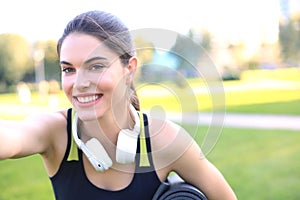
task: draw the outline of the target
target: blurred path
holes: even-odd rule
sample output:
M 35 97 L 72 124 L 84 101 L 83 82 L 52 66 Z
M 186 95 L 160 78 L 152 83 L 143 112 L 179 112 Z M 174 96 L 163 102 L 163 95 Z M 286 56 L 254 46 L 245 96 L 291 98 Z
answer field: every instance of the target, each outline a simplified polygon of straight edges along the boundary
M 182 113 L 162 112 L 157 113 L 149 112 L 153 117 L 164 118 L 168 119 L 175 122 L 182 123 L 191 124 L 208 125 L 212 125 L 221 126 L 222 124 L 226 127 L 254 128 L 263 129 L 274 129 L 291 130 L 300 131 L 300 116 L 279 115 L 255 114 L 242 114 L 234 113 L 216 114 L 212 115 L 212 113 L 188 113 L 180 114 Z M 18 113 L 18 115 L 26 116 L 30 114 L 58 110 L 55 108 L 46 107 L 28 106 L 14 106 L 14 107 L 2 105 L 0 103 L 0 109 L 2 114 L 14 112 Z
M 275 115 L 266 115 L 250 114 L 244 115 L 246 114 L 234 114 L 228 113 L 230 114 L 226 114 L 225 122 L 225 126 L 234 127 L 258 128 L 263 129 L 278 129 L 295 130 L 299 130 L 300 132 L 300 116 Z
M 222 115 L 221 114 L 212 116 L 212 113 L 199 113 L 201 114 L 193 113 L 186 113 L 182 115 L 178 113 L 168 113 L 166 117 L 172 121 L 182 123 L 195 124 L 199 123 L 201 125 L 209 125 L 214 124 L 220 126 L 224 121 L 224 126 L 227 127 L 253 128 L 264 129 L 274 129 L 291 130 L 300 131 L 300 116 L 277 115 L 255 114 L 245 114 L 229 113 Z

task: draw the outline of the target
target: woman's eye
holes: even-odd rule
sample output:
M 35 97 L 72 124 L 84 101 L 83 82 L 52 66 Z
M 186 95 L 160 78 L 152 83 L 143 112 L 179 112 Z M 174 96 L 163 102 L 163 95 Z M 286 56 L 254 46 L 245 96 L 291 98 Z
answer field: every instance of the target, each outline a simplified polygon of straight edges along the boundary
M 66 73 L 70 73 L 75 71 L 75 69 L 68 67 L 65 68 L 64 69 L 63 67 L 62 72 Z
M 91 66 L 91 70 L 100 70 L 104 68 L 105 68 L 105 66 L 100 64 L 96 64 Z

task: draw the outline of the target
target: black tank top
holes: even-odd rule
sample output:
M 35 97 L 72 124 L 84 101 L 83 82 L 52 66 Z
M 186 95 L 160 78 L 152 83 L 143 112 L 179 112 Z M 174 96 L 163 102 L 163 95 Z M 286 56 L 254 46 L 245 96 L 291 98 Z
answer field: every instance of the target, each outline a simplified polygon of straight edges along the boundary
M 136 168 L 134 176 L 130 184 L 123 189 L 116 191 L 111 191 L 99 188 L 91 183 L 86 176 L 83 165 L 82 156 L 82 151 L 78 149 L 74 140 L 72 137 L 71 129 L 72 115 L 72 111 L 70 108 L 68 111 L 67 123 L 68 141 L 66 152 L 58 171 L 54 176 L 50 178 L 56 199 L 59 200 L 113 200 L 151 200 L 154 194 L 161 183 L 156 173 L 152 160 L 151 149 L 148 125 L 147 117 L 144 113 L 141 118 L 143 121 L 144 126 L 141 130 L 140 136 L 138 140 L 138 144 L 136 160 Z

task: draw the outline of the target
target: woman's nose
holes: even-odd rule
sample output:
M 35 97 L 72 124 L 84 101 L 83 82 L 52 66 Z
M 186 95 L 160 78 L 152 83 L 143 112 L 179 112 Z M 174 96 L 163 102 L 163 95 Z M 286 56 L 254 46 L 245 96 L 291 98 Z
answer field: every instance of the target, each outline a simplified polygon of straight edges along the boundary
M 72 87 L 79 89 L 79 90 L 83 90 L 90 87 L 91 83 L 90 79 L 87 75 L 84 70 L 78 70 L 77 73 L 76 79 L 74 83 L 74 86 Z

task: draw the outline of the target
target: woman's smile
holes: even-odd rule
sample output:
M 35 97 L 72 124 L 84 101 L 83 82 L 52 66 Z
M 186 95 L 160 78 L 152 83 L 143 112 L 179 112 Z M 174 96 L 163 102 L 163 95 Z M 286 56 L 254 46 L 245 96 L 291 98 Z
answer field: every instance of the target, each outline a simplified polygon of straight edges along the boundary
M 86 106 L 92 105 L 100 101 L 103 96 L 103 94 L 94 94 L 92 95 L 85 95 L 75 96 L 73 97 L 77 103 L 81 104 L 85 104 L 83 105 Z

